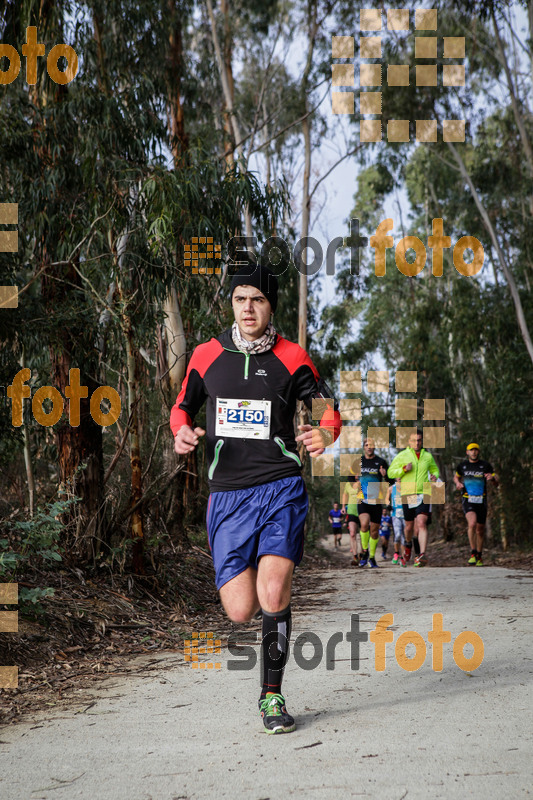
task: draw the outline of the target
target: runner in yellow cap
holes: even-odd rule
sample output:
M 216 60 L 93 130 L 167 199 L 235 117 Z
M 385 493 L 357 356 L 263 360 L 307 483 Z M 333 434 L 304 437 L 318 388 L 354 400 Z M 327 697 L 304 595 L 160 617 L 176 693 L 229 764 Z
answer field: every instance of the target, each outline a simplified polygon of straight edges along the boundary
M 490 463 L 479 458 L 480 446 L 473 441 L 466 448 L 467 459 L 459 464 L 454 475 L 454 481 L 457 489 L 462 491 L 462 504 L 468 527 L 468 536 L 471 549 L 471 555 L 468 561 L 468 566 L 483 566 L 482 552 L 487 511 L 487 481 L 492 481 L 498 487 L 498 480 Z

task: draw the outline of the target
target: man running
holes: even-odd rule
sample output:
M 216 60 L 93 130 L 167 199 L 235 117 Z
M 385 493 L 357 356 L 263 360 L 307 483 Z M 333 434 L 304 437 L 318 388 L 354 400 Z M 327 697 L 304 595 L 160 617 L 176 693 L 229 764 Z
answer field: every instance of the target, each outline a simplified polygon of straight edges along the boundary
M 348 526 L 350 538 L 350 547 L 353 559 L 352 564 L 357 567 L 359 561 L 359 556 L 362 551 L 360 537 L 358 530 L 360 526 L 359 518 L 357 514 L 357 500 L 360 489 L 360 483 L 352 476 L 350 476 L 344 486 L 342 497 L 342 505 L 341 512 L 348 515 Z
M 359 567 L 364 567 L 368 562 L 371 568 L 378 568 L 375 557 L 378 541 L 382 512 L 382 504 L 379 500 L 386 500 L 382 495 L 382 479 L 387 477 L 387 465 L 386 461 L 374 453 L 375 448 L 372 438 L 366 438 L 363 443 L 364 454 L 361 458 L 361 473 L 359 477 L 362 496 L 358 505 L 358 512 L 361 528 L 360 534 L 363 552 L 359 562 Z
M 334 538 L 335 547 L 340 546 L 342 538 L 342 518 L 344 514 L 339 508 L 339 503 L 334 502 L 333 509 L 330 510 L 328 519 L 331 525 Z
M 406 566 L 410 559 L 415 517 L 417 521 L 417 533 L 420 545 L 420 554 L 415 559 L 415 567 L 425 566 L 427 562 L 426 556 L 428 540 L 427 524 L 431 509 L 429 504 L 424 503 L 424 485 L 428 480 L 435 481 L 439 478 L 439 470 L 432 455 L 422 447 L 423 436 L 422 431 L 418 429 L 409 439 L 410 445 L 395 456 L 388 470 L 388 477 L 395 479 L 401 478 L 401 487 L 402 501 L 405 523 L 405 549 L 401 565 Z
M 379 529 L 379 540 L 382 550 L 382 561 L 387 559 L 386 553 L 388 548 L 389 540 L 392 528 L 392 518 L 390 515 L 391 508 L 388 506 L 383 508 L 380 526 Z
M 471 442 L 466 449 L 467 459 L 459 464 L 454 475 L 454 481 L 457 489 L 462 491 L 462 505 L 468 527 L 468 536 L 471 549 L 471 555 L 467 563 L 471 566 L 483 566 L 482 554 L 486 519 L 487 515 L 487 482 L 492 481 L 497 488 L 499 483 L 492 466 L 489 462 L 479 458 L 480 449 L 478 444 Z
M 287 711 L 281 689 L 282 676 L 287 657 L 291 626 L 290 598 L 293 570 L 302 558 L 304 524 L 309 504 L 296 443 L 301 441 L 312 458 L 319 455 L 340 433 L 341 420 L 329 390 L 305 351 L 277 334 L 270 319 L 277 306 L 278 282 L 268 268 L 249 263 L 239 269 L 231 280 L 231 299 L 235 320 L 231 329 L 195 348 L 170 419 L 177 454 L 191 453 L 205 433 L 210 493 L 207 512 L 207 529 L 221 601 L 232 622 L 247 622 L 262 609 L 262 687 L 259 706 L 266 733 L 285 733 L 295 729 L 294 719 Z M 295 438 L 293 422 L 298 398 L 320 415 L 320 427 L 299 426 L 301 434 Z M 207 400 L 206 431 L 194 425 L 195 416 Z

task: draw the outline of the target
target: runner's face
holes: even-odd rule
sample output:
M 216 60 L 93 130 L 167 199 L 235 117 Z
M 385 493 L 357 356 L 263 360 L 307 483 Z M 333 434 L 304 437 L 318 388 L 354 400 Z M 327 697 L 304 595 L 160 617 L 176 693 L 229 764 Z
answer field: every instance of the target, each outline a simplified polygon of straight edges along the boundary
M 479 449 L 475 448 L 472 448 L 467 451 L 467 456 L 470 461 L 477 461 L 479 456 Z
M 232 297 L 232 306 L 236 322 L 243 338 L 249 341 L 253 341 L 259 338 L 263 334 L 270 319 L 271 311 L 271 306 L 265 295 L 253 286 L 243 285 L 245 286 L 237 286 Z
M 418 434 L 417 434 L 410 437 L 410 444 L 411 448 L 418 452 L 422 449 L 422 436 Z
M 368 458 L 373 456 L 375 450 L 374 443 L 372 439 L 367 439 L 364 443 L 363 447 L 365 455 Z

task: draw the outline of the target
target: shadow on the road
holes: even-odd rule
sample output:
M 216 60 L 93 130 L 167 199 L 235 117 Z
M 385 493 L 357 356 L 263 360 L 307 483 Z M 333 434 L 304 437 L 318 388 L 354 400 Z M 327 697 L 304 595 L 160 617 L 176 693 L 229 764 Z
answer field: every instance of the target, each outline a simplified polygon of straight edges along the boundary
M 374 683 L 371 693 L 370 685 L 359 684 L 355 687 L 346 688 L 347 693 L 352 688 L 359 693 L 354 697 L 346 697 L 346 708 L 318 708 L 295 714 L 295 718 L 299 727 L 313 727 L 314 723 L 324 720 L 340 719 L 346 716 L 379 712 L 383 709 L 391 710 L 398 706 L 421 705 L 427 713 L 429 702 L 433 705 L 442 702 L 435 710 L 436 714 L 445 715 L 449 697 L 467 696 L 474 712 L 474 703 L 491 702 L 491 693 L 493 689 L 501 690 L 506 687 L 524 687 L 526 695 L 528 690 L 525 684 L 533 682 L 533 669 L 529 664 L 525 669 L 519 670 L 515 659 L 490 663 L 481 674 L 462 672 L 453 664 L 446 673 L 433 673 L 423 676 L 414 674 L 406 675 L 403 683 L 401 675 L 391 675 L 395 690 L 394 695 L 375 697 L 376 688 Z M 416 683 L 408 684 L 415 677 Z M 358 679 L 355 671 L 354 680 Z M 527 660 L 525 654 L 522 659 Z

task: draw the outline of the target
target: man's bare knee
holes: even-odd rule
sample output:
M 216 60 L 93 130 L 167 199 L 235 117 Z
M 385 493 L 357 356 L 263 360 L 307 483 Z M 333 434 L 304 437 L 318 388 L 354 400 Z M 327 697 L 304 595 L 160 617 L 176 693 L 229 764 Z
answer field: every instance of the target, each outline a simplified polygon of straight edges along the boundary
M 262 608 L 271 613 L 276 613 L 285 609 L 290 602 L 290 581 L 284 580 L 281 575 L 275 577 L 271 576 L 269 580 L 262 585 L 258 587 L 259 598 Z
M 273 583 L 271 582 L 264 591 L 263 602 L 264 607 L 271 613 L 275 613 L 283 610 L 287 606 L 286 591 L 283 583 Z
M 230 610 L 226 609 L 226 612 L 231 621 L 235 623 L 246 623 L 250 622 L 254 614 L 241 609 Z
M 224 610 L 231 621 L 235 623 L 245 623 L 250 622 L 254 615 L 259 609 L 259 605 L 258 603 L 254 606 L 247 604 L 223 601 Z

